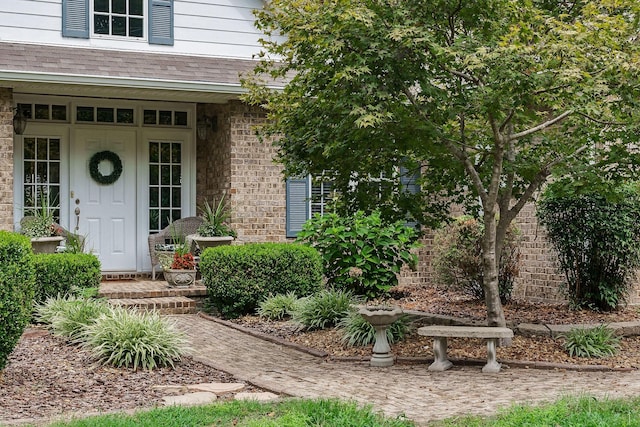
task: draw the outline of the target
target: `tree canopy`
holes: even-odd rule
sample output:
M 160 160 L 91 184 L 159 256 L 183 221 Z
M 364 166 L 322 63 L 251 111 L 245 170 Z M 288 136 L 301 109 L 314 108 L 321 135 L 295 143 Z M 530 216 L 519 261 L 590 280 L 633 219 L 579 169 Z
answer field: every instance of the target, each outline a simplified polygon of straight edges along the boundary
M 404 216 L 406 211 L 426 225 L 432 225 L 447 215 L 451 202 L 476 206 L 486 225 L 483 244 L 489 324 L 505 324 L 497 293 L 495 266 L 508 225 L 551 175 L 567 178 L 570 187 L 605 185 L 636 177 L 638 122 L 640 95 L 640 0 L 561 1 L 545 0 L 270 0 L 257 15 L 256 26 L 264 32 L 262 59 L 245 85 L 250 90 L 245 100 L 265 108 L 270 120 L 260 131 L 261 136 L 278 136 L 279 157 L 288 175 L 329 173 L 348 208 L 365 209 L 372 201 Z M 393 176 L 401 163 L 410 171 L 422 170 L 421 193 L 415 195 L 383 187 L 362 177 Z M 281 91 L 264 84 L 264 75 L 288 81 Z

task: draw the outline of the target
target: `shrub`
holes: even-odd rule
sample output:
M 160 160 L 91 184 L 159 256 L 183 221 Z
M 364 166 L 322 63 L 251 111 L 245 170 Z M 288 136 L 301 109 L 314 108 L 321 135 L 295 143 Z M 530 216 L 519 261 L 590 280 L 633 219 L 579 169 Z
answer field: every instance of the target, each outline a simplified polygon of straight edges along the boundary
M 260 301 L 270 294 L 284 294 L 292 292 L 301 297 L 313 294 L 322 288 L 322 266 L 320 256 L 316 250 L 302 245 L 286 243 L 260 243 L 234 246 L 223 246 L 206 249 L 201 256 L 200 268 L 203 280 L 208 292 L 207 303 L 218 311 L 223 317 L 234 318 L 245 314 L 254 313 Z
M 135 370 L 139 368 L 151 370 L 157 367 L 174 366 L 174 361 L 179 360 L 185 349 L 186 342 L 182 334 L 176 330 L 172 324 L 155 312 L 133 312 L 121 307 L 110 307 L 108 312 L 102 315 L 84 329 L 81 338 L 85 347 L 89 348 L 94 357 L 103 364 L 108 364 L 118 367 L 126 367 Z
M 582 194 L 569 193 L 563 187 L 551 185 L 547 188 L 538 206 L 538 217 L 547 230 L 550 240 L 557 252 L 560 270 L 564 273 L 566 281 L 565 291 L 568 298 L 575 307 L 607 311 L 614 309 L 625 300 L 633 278 L 635 269 L 640 266 L 640 194 L 636 185 L 612 190 L 606 195 L 596 193 Z
M 85 329 L 90 325 L 94 323 L 99 316 L 108 312 L 110 305 L 104 300 L 80 298 L 73 296 L 60 297 L 50 298 L 43 304 L 36 307 L 36 319 L 41 322 L 49 324 L 51 329 L 55 335 L 64 337 L 71 341 L 76 341 L 80 339 Z
M 476 219 L 468 216 L 462 216 L 435 232 L 433 250 L 433 265 L 437 281 L 447 286 L 453 287 L 477 299 L 484 300 L 484 287 L 482 257 L 482 239 L 484 227 L 482 223 Z M 509 300 L 513 287 L 513 283 L 519 272 L 520 255 L 519 248 L 520 233 L 516 226 L 512 225 L 507 233 L 499 264 L 498 278 L 499 282 L 499 296 L 503 303 Z
M 299 302 L 292 314 L 292 318 L 293 322 L 299 324 L 301 328 L 309 330 L 330 328 L 334 326 L 352 310 L 353 305 L 359 302 L 350 291 L 331 289 L 327 289 L 305 298 Z
M 291 315 L 291 314 L 296 308 L 299 301 L 298 297 L 292 292 L 284 294 L 271 295 L 261 302 L 260 302 L 257 310 L 257 314 L 262 317 L 272 320 L 281 320 L 286 317 Z
M 565 348 L 571 356 L 590 358 L 600 358 L 614 355 L 617 351 L 620 339 L 615 334 L 613 330 L 604 325 L 601 325 L 592 329 L 578 328 L 571 329 L 565 336 Z
M 97 257 L 91 254 L 75 253 L 61 253 L 57 254 L 35 254 L 34 260 L 36 275 L 36 281 L 35 302 L 38 303 L 44 302 L 47 298 L 52 297 L 80 292 L 81 289 L 99 287 L 101 276 L 101 266 Z
M 368 216 L 361 210 L 352 215 L 343 217 L 334 214 L 316 215 L 305 223 L 298 235 L 298 240 L 306 243 L 317 249 L 322 255 L 325 273 L 329 286 L 339 289 L 349 290 L 356 294 L 371 298 L 382 296 L 398 283 L 397 275 L 405 264 L 415 270 L 417 263 L 417 255 L 410 250 L 419 246 L 417 242 L 418 232 L 413 228 L 406 226 L 403 221 L 385 223 L 377 210 Z
M 342 335 L 342 343 L 351 346 L 365 346 L 375 344 L 375 328 L 358 313 L 352 310 L 349 314 L 338 322 L 337 326 Z M 408 318 L 406 315 L 403 315 L 386 329 L 387 341 L 392 344 L 396 342 L 401 341 L 405 338 L 410 329 Z
M 9 355 L 13 350 L 19 339 L 31 316 L 35 278 L 32 253 L 29 239 L 21 235 L 0 230 L 0 372 L 4 369 Z

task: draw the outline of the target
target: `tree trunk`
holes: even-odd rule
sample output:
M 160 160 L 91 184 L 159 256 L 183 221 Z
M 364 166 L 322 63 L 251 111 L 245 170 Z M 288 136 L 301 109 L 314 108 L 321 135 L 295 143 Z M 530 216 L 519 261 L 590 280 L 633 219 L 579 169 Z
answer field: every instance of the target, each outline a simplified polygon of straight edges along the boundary
M 482 241 L 482 251 L 483 279 L 485 295 L 485 300 L 487 308 L 487 320 L 488 326 L 494 326 L 505 327 L 506 323 L 499 293 L 498 268 L 498 262 L 496 250 L 496 236 L 497 226 L 494 213 L 485 211 L 484 216 L 484 233 Z

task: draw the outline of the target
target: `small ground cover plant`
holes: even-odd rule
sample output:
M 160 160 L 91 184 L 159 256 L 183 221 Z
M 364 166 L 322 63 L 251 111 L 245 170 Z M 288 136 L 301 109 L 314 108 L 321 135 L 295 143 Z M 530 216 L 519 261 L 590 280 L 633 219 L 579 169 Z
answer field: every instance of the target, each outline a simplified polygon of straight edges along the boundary
M 605 325 L 600 325 L 594 328 L 574 328 L 565 334 L 565 348 L 570 356 L 589 358 L 601 358 L 614 355 L 617 351 L 620 340 L 613 330 Z

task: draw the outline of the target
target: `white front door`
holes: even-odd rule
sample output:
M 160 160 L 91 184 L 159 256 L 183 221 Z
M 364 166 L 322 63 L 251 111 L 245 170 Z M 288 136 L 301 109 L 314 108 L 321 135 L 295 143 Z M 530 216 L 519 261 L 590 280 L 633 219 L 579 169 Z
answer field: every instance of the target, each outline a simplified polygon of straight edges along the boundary
M 87 238 L 87 248 L 97 255 L 101 263 L 102 271 L 137 271 L 136 244 L 136 210 L 137 206 L 136 183 L 136 131 L 118 128 L 106 129 L 78 129 L 73 131 L 70 154 L 71 159 L 70 176 L 70 228 L 74 229 L 77 225 L 79 234 Z M 113 184 L 100 184 L 91 177 L 89 170 L 89 163 L 92 155 L 105 150 L 117 154 L 122 162 L 122 174 Z M 109 176 L 113 171 L 111 161 L 102 161 L 99 165 L 100 175 Z

